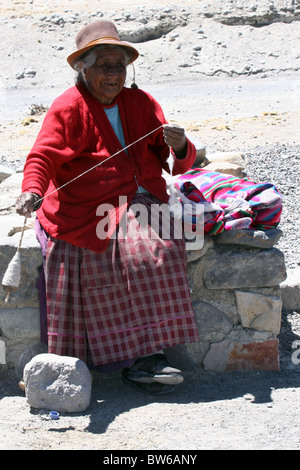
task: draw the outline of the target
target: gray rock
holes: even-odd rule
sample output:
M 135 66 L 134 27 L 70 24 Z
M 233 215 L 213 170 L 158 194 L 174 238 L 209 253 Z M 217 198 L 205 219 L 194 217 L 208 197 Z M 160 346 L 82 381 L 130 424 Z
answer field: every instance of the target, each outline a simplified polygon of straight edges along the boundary
M 221 341 L 231 330 L 233 326 L 233 321 L 223 312 L 219 309 L 206 302 L 198 301 L 193 303 L 193 308 L 197 322 L 200 342 L 214 342 Z
M 266 287 L 278 285 L 286 279 L 286 271 L 283 253 L 275 248 L 253 253 L 242 253 L 238 252 L 230 253 L 219 253 L 217 258 L 213 261 L 211 266 L 207 267 L 204 272 L 204 280 L 205 286 L 209 289 L 232 289 L 244 287 Z
M 7 308 L 7 305 L 11 308 L 32 307 L 38 306 L 38 292 L 36 288 L 36 282 L 38 278 L 40 269 L 43 261 L 41 249 L 32 230 L 27 230 L 24 234 L 22 245 L 20 252 L 21 256 L 21 277 L 20 284 L 17 290 L 11 293 L 8 305 L 4 301 L 6 294 L 4 288 L 0 284 L 0 308 Z M 6 271 L 11 260 L 16 252 L 16 245 L 20 238 L 20 233 L 16 233 L 14 236 L 5 238 L 0 240 L 0 278 L 2 279 Z M 30 246 L 32 242 L 34 245 Z M 27 240 L 27 234 L 29 237 Z
M 280 285 L 281 295 L 284 310 L 300 310 L 300 266 L 299 268 L 288 270 L 286 280 Z
M 19 381 L 23 376 L 23 372 L 25 367 L 27 363 L 29 363 L 31 359 L 39 354 L 46 353 L 47 353 L 48 349 L 46 345 L 40 341 L 32 343 L 29 343 L 30 345 L 22 351 L 19 355 L 14 368 L 16 377 Z
M 277 297 L 268 295 L 264 295 L 252 292 L 235 291 L 239 318 L 241 325 L 245 328 L 251 328 L 260 331 L 267 331 L 273 333 L 274 335 L 278 335 L 280 331 L 281 321 L 282 302 L 280 297 Z
M 246 229 L 238 229 L 236 230 L 231 230 L 225 231 L 214 237 L 214 242 L 221 244 L 234 244 L 255 247 L 255 248 L 268 249 L 272 248 L 279 240 L 283 234 L 280 229 L 271 229 L 266 231 Z
M 192 250 L 187 249 L 186 254 L 187 252 L 187 262 L 189 263 L 199 259 L 200 258 L 204 256 L 209 249 L 213 248 L 214 244 L 213 240 L 211 236 L 204 236 L 204 240 L 203 245 L 200 249 Z
M 0 329 L 4 337 L 8 339 L 17 338 L 25 338 L 32 339 L 39 338 L 40 334 L 39 312 L 38 308 L 20 308 L 16 309 L 6 308 L 0 308 Z
M 11 176 L 14 172 L 14 171 L 7 167 L 3 165 L 0 165 L 0 183 L 4 180 Z
M 26 363 L 36 354 L 46 351 L 43 345 L 40 341 L 40 314 L 38 308 L 0 308 L 0 342 L 1 338 L 5 343 L 5 362 L 8 368 L 12 368 L 16 370 L 16 374 L 19 380 L 22 377 L 23 369 Z M 10 301 L 5 305 L 10 306 Z
M 24 368 L 24 376 L 25 392 L 28 404 L 33 408 L 42 409 L 46 409 L 66 413 L 76 413 L 85 411 L 90 404 L 92 379 L 88 368 L 84 362 L 79 359 L 65 356 L 61 356 L 46 353 L 35 356 Z

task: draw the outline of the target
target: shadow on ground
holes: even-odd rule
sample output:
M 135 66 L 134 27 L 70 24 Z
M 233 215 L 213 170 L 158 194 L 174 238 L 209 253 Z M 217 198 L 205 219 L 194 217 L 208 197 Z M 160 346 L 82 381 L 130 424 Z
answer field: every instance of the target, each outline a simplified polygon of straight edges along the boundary
M 300 341 L 300 336 L 294 333 L 288 318 L 294 312 L 283 312 L 282 321 L 282 329 L 279 337 L 280 347 L 281 371 L 277 372 L 246 371 L 242 372 L 208 372 L 201 370 L 185 372 L 185 381 L 177 387 L 175 393 L 161 397 L 149 396 L 138 392 L 122 383 L 121 372 L 116 372 L 103 374 L 99 373 L 94 373 L 91 402 L 87 410 L 79 415 L 88 417 L 89 421 L 85 431 L 95 434 L 102 434 L 106 432 L 108 427 L 118 416 L 135 409 L 141 408 L 153 403 L 175 405 L 183 405 L 231 400 L 248 395 L 252 396 L 251 402 L 255 404 L 272 403 L 272 392 L 279 389 L 300 388 L 300 365 L 293 364 L 292 357 L 294 350 L 292 346 L 295 341 Z M 16 380 L 9 379 L 0 371 L 0 399 L 9 396 L 24 396 L 23 392 L 19 389 Z M 32 414 L 38 414 L 39 410 L 30 409 Z

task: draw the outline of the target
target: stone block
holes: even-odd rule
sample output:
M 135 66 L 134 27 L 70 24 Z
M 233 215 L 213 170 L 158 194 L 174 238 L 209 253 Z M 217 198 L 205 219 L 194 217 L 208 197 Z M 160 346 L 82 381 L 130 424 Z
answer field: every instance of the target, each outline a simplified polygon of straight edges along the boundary
M 17 309 L 9 308 L 2 308 L 0 311 L 0 329 L 4 337 L 8 339 L 17 338 L 25 338 L 32 339 L 39 338 L 40 334 L 39 309 L 37 308 L 21 308 Z
M 201 301 L 196 301 L 198 302 L 193 302 L 193 308 L 195 315 L 197 323 L 200 342 L 215 342 L 220 341 L 230 332 L 233 327 L 233 321 L 222 311 L 209 303 Z
M 244 156 L 242 153 L 236 152 L 215 152 L 213 153 L 207 153 L 206 157 L 209 163 L 222 162 L 227 162 L 240 166 L 241 168 L 245 168 L 245 163 Z
M 245 177 L 245 163 L 244 159 L 243 154 L 236 152 L 214 152 L 216 153 L 206 155 L 206 163 L 205 170 L 218 172 L 235 176 L 241 178 Z
M 198 250 L 188 250 L 188 248 L 186 252 L 187 254 L 187 262 L 189 263 L 197 260 L 204 256 L 210 248 L 213 248 L 214 244 L 213 240 L 211 236 L 205 236 L 204 238 L 204 242 L 202 248 Z
M 280 286 L 281 295 L 283 307 L 284 310 L 300 310 L 300 268 L 296 268 L 287 272 L 287 278 Z
M 267 340 L 259 342 L 256 341 L 248 343 L 238 342 L 233 342 L 229 340 L 225 340 L 219 343 L 213 343 L 204 359 L 203 364 L 206 370 L 219 372 L 234 371 L 279 371 L 279 359 L 278 338 L 272 338 Z
M 20 379 L 22 375 L 22 371 L 25 364 L 25 358 L 27 358 L 27 362 L 36 354 L 45 350 L 43 345 L 40 340 L 40 317 L 39 308 L 12 308 L 0 309 L 0 329 L 6 349 L 5 363 L 9 369 L 15 369 L 18 379 Z M 34 352 L 30 352 L 34 346 Z M 23 367 L 19 365 L 23 363 Z
M 281 320 L 282 302 L 280 297 L 268 296 L 256 293 L 249 292 L 235 291 L 239 319 L 241 324 L 245 328 L 250 328 L 261 331 L 267 331 L 277 335 L 279 334 L 281 325 Z
M 165 353 L 170 363 L 176 364 L 176 366 L 183 371 L 193 370 L 202 366 L 202 362 L 209 349 L 209 342 L 196 342 L 198 343 L 180 344 L 166 350 Z
M 204 271 L 204 284 L 209 289 L 232 289 L 258 287 L 266 287 L 278 285 L 286 279 L 286 272 L 283 253 L 275 248 L 254 253 L 242 252 L 228 252 L 218 253 L 218 255 Z
M 5 308 L 9 305 L 10 308 L 26 307 L 34 307 L 38 306 L 38 292 L 36 288 L 36 284 L 43 261 L 41 250 L 39 245 L 35 238 L 33 230 L 24 231 L 24 237 L 21 250 L 20 249 L 21 263 L 21 279 L 20 284 L 17 290 L 11 293 L 9 300 L 9 304 L 5 303 L 6 292 L 0 284 L 0 308 Z M 0 245 L 0 278 L 2 279 L 12 258 L 16 252 L 15 244 L 19 239 L 19 234 L 15 234 L 14 236 L 5 238 L 5 243 Z M 18 237 L 15 240 L 11 240 L 16 237 Z
M 239 178 L 243 178 L 244 176 L 244 168 L 243 168 L 238 165 L 234 163 L 228 162 L 219 162 L 218 161 L 210 163 L 204 167 L 205 170 L 215 172 L 219 172 L 221 173 L 235 176 Z
M 58 412 L 69 413 L 77 413 L 85 411 L 90 404 L 92 380 L 90 372 L 84 362 L 79 359 L 65 356 L 61 356 L 46 353 L 35 356 L 24 368 L 24 376 L 25 392 L 28 403 L 32 408 L 53 410 Z
M 222 244 L 229 244 L 237 245 L 248 246 L 261 249 L 270 249 L 278 242 L 282 235 L 282 231 L 279 229 L 270 229 L 265 231 L 248 229 L 237 229 L 235 230 L 231 230 L 225 231 L 215 236 L 214 239 L 215 243 Z

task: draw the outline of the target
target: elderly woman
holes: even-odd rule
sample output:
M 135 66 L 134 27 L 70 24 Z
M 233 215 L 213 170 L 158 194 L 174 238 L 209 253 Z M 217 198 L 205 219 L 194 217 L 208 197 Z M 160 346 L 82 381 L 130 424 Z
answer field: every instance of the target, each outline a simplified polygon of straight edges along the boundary
M 169 171 L 167 160 L 171 151 L 174 163 L 173 174 L 184 173 L 194 163 L 196 149 L 186 137 L 183 129 L 167 124 L 161 107 L 150 95 L 138 89 L 125 87 L 126 67 L 138 57 L 138 52 L 131 44 L 120 40 L 117 29 L 113 23 L 101 19 L 86 26 L 76 36 L 77 50 L 67 58 L 69 63 L 78 73 L 77 83 L 54 101 L 47 114 L 35 143 L 26 160 L 21 194 L 16 203 L 18 213 L 27 216 L 37 209 L 38 226 L 47 241 L 44 266 L 47 312 L 48 351 L 55 354 L 74 356 L 84 360 L 89 366 L 103 370 L 123 369 L 122 376 L 124 382 L 145 393 L 161 394 L 168 393 L 183 380 L 180 370 L 170 366 L 163 351 L 177 344 L 198 341 L 198 335 L 186 275 L 185 245 L 183 240 L 173 235 L 166 239 L 151 224 L 151 209 L 169 201 L 165 181 L 162 175 L 162 169 Z M 142 222 L 136 207 L 145 208 L 150 219 Z

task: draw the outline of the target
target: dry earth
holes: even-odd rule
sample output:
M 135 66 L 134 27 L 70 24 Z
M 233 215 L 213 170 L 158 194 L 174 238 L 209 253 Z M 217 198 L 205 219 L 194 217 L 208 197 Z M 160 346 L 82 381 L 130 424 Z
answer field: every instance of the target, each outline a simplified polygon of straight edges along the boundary
M 169 120 L 182 124 L 211 150 L 252 150 L 255 146 L 277 143 L 300 145 L 299 71 L 300 45 L 299 21 L 291 21 L 291 16 L 298 12 L 299 1 L 209 1 L 144 1 L 141 6 L 130 0 L 105 2 L 99 1 L 52 0 L 47 2 L 41 0 L 1 2 L 0 16 L 2 33 L 0 89 L 1 93 L 0 154 L 3 160 L 18 166 L 22 163 L 36 136 L 44 115 L 34 114 L 28 123 L 31 105 L 47 106 L 60 91 L 74 83 L 73 73 L 65 63 L 66 56 L 73 50 L 75 32 L 96 13 L 115 20 L 125 30 L 145 32 L 146 26 L 159 37 L 136 44 L 142 54 L 136 64 L 137 81 L 140 87 L 152 93 L 161 103 Z M 300 449 L 299 424 L 300 378 L 297 351 L 292 349 L 300 334 L 299 315 L 285 311 L 280 338 L 281 350 L 281 373 L 257 372 L 218 374 L 186 371 L 186 379 L 174 396 L 158 399 L 136 394 L 122 384 L 119 373 L 95 376 L 91 404 L 87 411 L 79 415 L 62 415 L 58 421 L 51 421 L 46 410 L 31 410 L 16 383 L 2 376 L 0 383 L 0 450 L 63 450 L 182 450 L 223 449 Z M 60 16 L 66 18 L 75 17 L 74 22 L 54 23 Z M 163 31 L 172 12 L 173 16 L 170 32 Z M 155 28 L 157 24 L 162 25 L 159 34 Z M 277 8 L 277 17 L 270 5 Z

